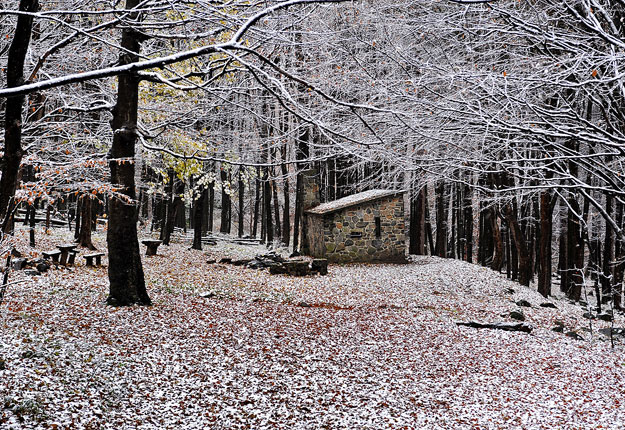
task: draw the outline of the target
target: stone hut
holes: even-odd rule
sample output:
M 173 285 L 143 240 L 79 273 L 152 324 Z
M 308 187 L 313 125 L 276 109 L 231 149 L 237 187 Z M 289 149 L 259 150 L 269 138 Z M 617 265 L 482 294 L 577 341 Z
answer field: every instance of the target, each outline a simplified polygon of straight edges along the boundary
M 333 201 L 321 204 L 305 209 L 304 226 L 304 233 L 302 238 L 303 252 L 316 258 L 325 258 L 334 263 L 359 262 L 390 262 L 401 263 L 406 261 L 406 251 L 403 191 L 387 190 L 370 190 Z

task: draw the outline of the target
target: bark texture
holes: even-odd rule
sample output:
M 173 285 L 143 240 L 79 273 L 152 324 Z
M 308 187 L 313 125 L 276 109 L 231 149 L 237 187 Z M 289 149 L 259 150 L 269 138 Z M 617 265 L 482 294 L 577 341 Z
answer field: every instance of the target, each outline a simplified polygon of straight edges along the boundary
M 135 74 L 126 74 L 118 76 L 118 86 L 117 103 L 114 109 L 111 124 L 113 132 L 113 141 L 109 156 L 109 164 L 112 183 L 118 186 L 123 197 L 110 198 L 109 209 L 109 226 L 107 232 L 107 242 L 109 254 L 109 265 L 108 270 L 110 286 L 107 303 L 116 306 L 123 306 L 137 304 L 150 305 L 151 301 L 147 293 L 141 259 L 137 230 L 138 211 L 136 198 L 134 166 L 135 145 L 137 138 L 137 123 L 139 79 Z M 128 51 L 120 56 L 120 64 L 127 64 L 138 60 L 138 53 L 140 49 L 140 36 L 129 26 L 122 31 L 121 46 Z M 126 9 L 135 8 L 141 0 L 126 0 Z

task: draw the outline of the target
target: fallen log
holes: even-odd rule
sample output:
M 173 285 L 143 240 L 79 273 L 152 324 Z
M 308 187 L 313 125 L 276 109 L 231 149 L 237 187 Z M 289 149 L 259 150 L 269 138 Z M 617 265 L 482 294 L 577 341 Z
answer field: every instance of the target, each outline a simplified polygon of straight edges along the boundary
M 522 323 L 510 323 L 506 322 L 496 323 L 481 323 L 471 321 L 473 322 L 456 322 L 457 325 L 461 326 L 465 326 L 475 328 L 481 328 L 496 329 L 508 331 L 517 331 L 521 332 L 530 333 L 534 329 L 530 324 Z

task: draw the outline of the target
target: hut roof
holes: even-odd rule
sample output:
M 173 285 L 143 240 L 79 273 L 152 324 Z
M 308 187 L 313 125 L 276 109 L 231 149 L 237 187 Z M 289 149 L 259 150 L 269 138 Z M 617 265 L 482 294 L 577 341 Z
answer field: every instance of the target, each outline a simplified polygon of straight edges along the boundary
M 375 189 L 355 194 L 333 201 L 324 203 L 305 211 L 307 213 L 317 215 L 321 215 L 341 210 L 345 208 L 380 199 L 386 197 L 405 193 L 405 191 L 399 190 L 387 190 Z

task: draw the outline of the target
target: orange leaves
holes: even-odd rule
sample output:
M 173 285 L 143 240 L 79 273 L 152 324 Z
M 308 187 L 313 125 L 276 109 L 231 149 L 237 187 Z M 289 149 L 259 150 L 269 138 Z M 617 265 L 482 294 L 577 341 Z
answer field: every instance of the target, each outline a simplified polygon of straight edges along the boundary
M 591 75 L 594 79 L 595 78 L 598 76 L 598 71 L 597 69 L 593 69 L 592 73 L 591 71 Z

